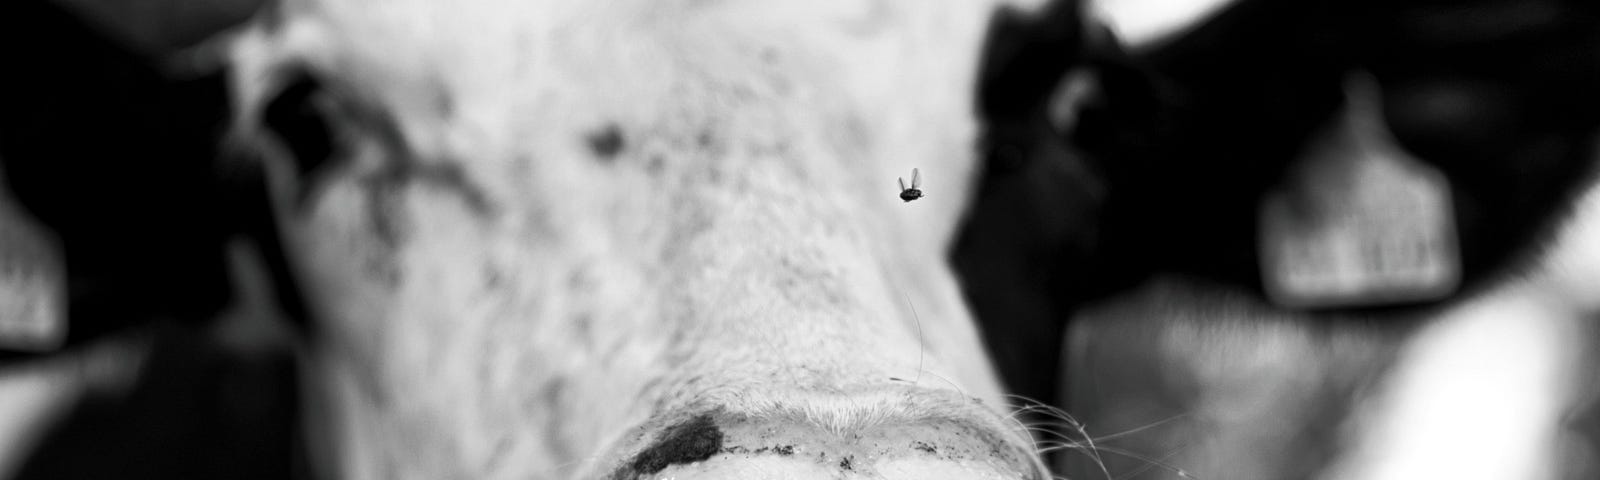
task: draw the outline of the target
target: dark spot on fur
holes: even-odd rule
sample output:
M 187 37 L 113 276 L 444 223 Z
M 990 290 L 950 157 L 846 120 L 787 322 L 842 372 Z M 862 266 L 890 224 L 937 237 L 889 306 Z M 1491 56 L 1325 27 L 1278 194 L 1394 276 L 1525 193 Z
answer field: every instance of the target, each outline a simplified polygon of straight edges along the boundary
M 544 384 L 540 391 L 541 404 L 544 405 L 556 406 L 560 405 L 562 396 L 567 386 L 567 382 L 565 378 L 561 377 L 557 377 Z
M 529 404 L 523 408 L 535 408 L 556 411 L 564 405 L 565 392 L 571 382 L 565 377 L 557 377 L 543 384 L 538 394 L 538 401 Z M 557 415 L 546 415 L 543 433 L 546 437 L 548 444 L 552 446 L 552 451 L 558 455 L 571 455 L 576 454 L 562 436 L 563 431 L 562 427 L 564 419 Z
M 654 175 L 660 175 L 664 169 L 665 158 L 660 155 L 651 155 L 646 166 L 647 173 Z
M 913 448 L 928 453 L 933 454 L 937 454 L 937 448 L 925 442 L 917 441 L 913 446 Z
M 502 438 L 496 441 L 488 460 L 485 461 L 486 469 L 491 471 L 495 467 L 501 464 L 513 446 L 512 441 L 508 438 Z
M 1568 419 L 1569 431 L 1576 432 L 1581 436 L 1585 437 L 1590 445 L 1600 445 L 1600 395 L 1592 396 L 1587 406 L 1580 409 Z
M 592 312 L 585 311 L 581 311 L 573 314 L 571 321 L 578 338 L 582 341 L 584 349 L 591 351 L 595 349 L 597 342 L 594 336 L 593 330 L 594 316 Z
M 849 471 L 853 470 L 853 465 L 852 458 L 854 457 L 847 456 L 841 460 L 839 464 L 840 468 L 844 470 Z
M 413 182 L 419 182 L 456 194 L 468 209 L 481 217 L 489 215 L 493 209 L 485 193 L 468 178 L 460 165 L 455 163 L 443 163 L 425 164 L 402 158 L 359 180 L 366 190 L 369 223 L 380 244 L 387 248 L 394 248 L 403 244 L 409 234 L 402 205 L 402 192 Z
M 471 181 L 459 163 L 438 163 L 440 164 L 416 165 L 413 174 L 417 180 L 445 189 L 457 194 L 462 202 L 473 212 L 481 216 L 485 216 L 492 212 L 493 206 L 484 192 L 477 184 Z
M 437 115 L 441 118 L 450 118 L 454 116 L 456 112 L 456 105 L 454 99 L 449 93 L 449 89 L 443 85 L 435 85 L 435 91 L 433 101 L 433 106 Z
M 786 456 L 795 454 L 794 453 L 795 448 L 791 445 L 784 445 L 782 446 L 774 447 L 773 451 L 781 455 L 785 455 Z
M 715 425 L 710 415 L 701 415 L 667 429 L 654 444 L 635 456 L 629 467 L 631 475 L 624 478 L 637 478 L 638 476 L 654 474 L 672 465 L 704 461 L 722 450 L 723 435 L 719 428 Z
M 589 148 L 602 160 L 612 160 L 627 146 L 621 128 L 614 124 L 608 124 L 597 131 L 590 133 L 586 138 Z
M 368 223 L 379 244 L 387 249 L 393 249 L 400 246 L 406 231 L 401 227 L 402 213 L 399 208 L 397 200 L 391 201 L 396 195 L 389 187 L 376 187 L 369 190 Z
M 386 249 L 381 252 L 370 254 L 362 263 L 362 271 L 366 277 L 387 289 L 392 290 L 398 289 L 401 282 L 401 273 L 392 249 Z
M 374 372 L 374 374 L 356 376 L 355 384 L 372 407 L 381 408 L 388 407 L 391 403 L 390 396 L 382 383 L 381 375 L 384 370 L 383 364 L 371 355 L 359 354 L 355 357 L 358 368 L 366 372 Z
M 584 267 L 572 271 L 568 276 L 566 284 L 570 294 L 575 295 L 587 294 L 595 290 L 598 283 L 591 273 L 589 267 Z
M 498 290 L 503 283 L 504 276 L 499 269 L 493 265 L 485 264 L 482 270 L 482 280 L 484 288 L 490 290 Z

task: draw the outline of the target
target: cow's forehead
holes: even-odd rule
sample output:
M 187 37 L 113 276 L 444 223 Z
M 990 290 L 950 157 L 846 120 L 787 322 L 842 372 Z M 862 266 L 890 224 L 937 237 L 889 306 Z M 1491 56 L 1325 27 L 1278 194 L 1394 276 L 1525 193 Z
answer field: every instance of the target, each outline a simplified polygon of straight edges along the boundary
M 637 85 L 664 80 L 686 69 L 734 72 L 755 53 L 770 61 L 772 55 L 812 52 L 835 58 L 830 75 L 848 74 L 838 67 L 856 70 L 877 66 L 874 62 L 855 61 L 864 57 L 905 54 L 914 47 L 931 52 L 929 46 L 970 37 L 941 29 L 965 27 L 983 22 L 951 21 L 949 17 L 981 17 L 994 6 L 985 2 L 897 2 L 838 0 L 809 2 L 672 0 L 616 2 L 472 0 L 454 2 L 343 0 L 292 0 L 277 7 L 260 26 L 274 38 L 272 47 L 245 56 L 272 68 L 292 61 L 334 76 L 352 77 L 364 87 L 408 98 L 475 95 L 504 101 L 507 93 L 535 94 L 544 83 L 571 85 L 573 80 L 611 80 L 610 84 L 586 84 L 589 89 Z M 785 74 L 803 76 L 810 71 L 789 65 Z M 960 45 L 948 55 L 959 56 L 972 45 Z M 551 78 L 563 74 L 582 78 Z
M 873 143 L 854 157 L 872 161 L 832 171 L 818 181 L 876 182 L 858 189 L 876 191 L 919 166 L 939 193 L 921 202 L 929 207 L 907 219 L 937 243 L 951 230 L 964 198 L 963 185 L 938 182 L 966 178 L 970 168 L 971 96 L 984 28 L 997 3 L 960 0 L 908 2 L 833 0 L 810 2 L 763 1 L 618 1 L 614 2 L 469 0 L 456 2 L 339 0 L 291 0 L 263 17 L 235 44 L 231 59 L 237 71 L 238 125 L 248 126 L 294 70 L 305 70 L 385 114 L 415 157 L 462 159 L 468 169 L 494 168 L 486 159 L 522 156 L 546 160 L 572 157 L 584 134 L 612 124 L 666 136 L 691 151 L 708 130 L 734 143 L 782 138 L 785 143 L 828 149 L 844 143 Z

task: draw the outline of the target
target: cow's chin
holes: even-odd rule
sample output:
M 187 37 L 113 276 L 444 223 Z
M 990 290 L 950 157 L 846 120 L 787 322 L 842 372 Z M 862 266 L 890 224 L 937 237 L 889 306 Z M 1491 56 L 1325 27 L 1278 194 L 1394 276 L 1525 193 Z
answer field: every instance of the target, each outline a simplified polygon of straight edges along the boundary
M 632 431 L 596 466 L 610 471 L 594 472 L 591 476 L 613 479 L 660 478 L 728 479 L 851 478 L 924 479 L 928 478 L 1013 479 L 1049 478 L 1035 459 L 1026 434 L 1006 422 L 976 400 L 954 391 L 906 385 L 894 385 L 849 392 L 773 391 L 743 390 L 731 395 L 705 394 L 694 403 L 659 415 Z

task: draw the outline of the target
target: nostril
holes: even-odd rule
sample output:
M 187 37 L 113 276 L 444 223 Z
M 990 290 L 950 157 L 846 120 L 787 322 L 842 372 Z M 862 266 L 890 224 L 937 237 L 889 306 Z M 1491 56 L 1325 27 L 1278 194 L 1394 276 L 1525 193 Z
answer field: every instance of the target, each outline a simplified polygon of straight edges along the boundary
M 1037 480 L 1045 477 L 1023 473 L 993 463 L 925 458 L 861 459 L 848 456 L 837 460 L 819 461 L 811 455 L 781 455 L 747 456 L 728 454 L 715 456 L 705 461 L 671 466 L 655 474 L 632 477 L 644 479 L 708 480 L 843 479 L 920 480 Z
M 724 436 L 709 414 L 702 414 L 682 423 L 668 428 L 655 443 L 636 456 L 630 466 L 634 476 L 655 474 L 669 466 L 677 464 L 698 462 L 710 458 L 721 450 Z
M 740 478 L 901 478 L 1040 479 L 1047 475 L 1034 458 L 1027 441 L 1013 438 L 993 423 L 965 417 L 881 417 L 876 421 L 848 424 L 818 422 L 816 418 L 774 412 L 752 415 L 717 410 L 661 424 L 671 425 L 641 438 L 643 447 L 634 451 L 609 478 L 619 480 L 654 478 L 736 479 Z

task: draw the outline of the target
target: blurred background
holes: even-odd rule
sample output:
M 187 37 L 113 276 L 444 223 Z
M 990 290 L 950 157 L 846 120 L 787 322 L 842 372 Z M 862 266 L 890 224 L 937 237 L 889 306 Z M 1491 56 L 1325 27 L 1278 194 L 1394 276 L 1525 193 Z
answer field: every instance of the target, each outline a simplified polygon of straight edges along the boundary
M 295 478 L 298 465 L 293 361 L 274 302 L 249 300 L 268 283 L 259 277 L 230 276 L 229 262 L 253 257 L 224 240 L 251 227 L 236 212 L 251 212 L 251 191 L 221 182 L 215 170 L 220 130 L 226 114 L 222 78 L 183 67 L 181 53 L 203 39 L 250 16 L 258 6 L 256 1 L 24 1 L 0 4 L 0 57 L 7 73 L 0 80 L 0 208 L 9 213 L 7 239 L 29 236 L 55 242 L 55 272 L 66 271 L 67 325 L 56 327 L 64 336 L 38 344 L 0 345 L 0 478 L 75 479 L 112 478 Z M 10 257 L 7 268 L 26 261 Z
M 1386 127 L 1402 148 L 1446 174 L 1456 196 L 1463 293 L 1500 277 L 1549 229 L 1577 188 L 1594 180 L 1593 133 L 1600 116 L 1600 9 L 1585 0 L 1471 1 L 1105 0 L 1086 6 L 1109 21 L 1108 32 L 1081 32 L 1070 15 L 994 20 L 978 109 L 985 119 L 984 171 L 967 225 L 952 256 L 1004 381 L 1014 394 L 1070 412 L 1104 435 L 1103 444 L 1135 455 L 1101 462 L 1068 451 L 1063 472 L 1082 478 L 1170 478 L 1172 442 L 1204 427 L 1189 418 L 1204 391 L 1160 353 L 1140 355 L 1154 334 L 1131 323 L 1093 323 L 1108 305 L 1196 305 L 1183 291 L 1126 297 L 1153 278 L 1176 275 L 1225 290 L 1265 323 L 1293 321 L 1332 331 L 1355 316 L 1389 323 L 1313 345 L 1333 353 L 1311 360 L 1360 369 L 1392 357 L 1405 319 L 1454 297 L 1383 306 L 1303 311 L 1270 306 L 1259 276 L 1256 206 L 1315 132 L 1340 110 L 1350 72 L 1363 72 L 1378 85 Z M 225 106 L 220 77 L 186 65 L 186 49 L 254 13 L 257 1 L 11 0 L 0 4 L 0 54 L 9 72 L 0 79 L 0 199 L 6 211 L 30 220 L 39 238 L 59 240 L 70 314 L 60 349 L 0 349 L 0 478 L 308 478 L 297 430 L 293 337 L 302 320 L 294 294 L 275 288 L 284 273 L 252 172 L 216 169 Z M 1237 466 L 1227 478 L 1306 478 L 1332 454 L 1326 440 L 1345 417 L 1313 409 L 1288 412 L 1305 435 L 1236 439 L 1241 448 L 1277 441 L 1276 466 Z M 1571 414 L 1578 460 L 1566 478 L 1591 478 L 1600 420 L 1591 407 Z M 1360 380 L 1312 377 L 1291 393 L 1262 393 L 1276 401 L 1350 397 Z M 1076 317 L 1097 328 L 1075 338 L 1093 342 L 1063 356 Z M 1311 371 L 1289 369 L 1262 382 L 1291 382 Z M 1050 415 L 1030 419 L 1072 430 Z M 1231 377 L 1218 388 L 1252 388 Z
M 1076 36 L 1038 34 L 1053 27 L 1021 19 L 998 35 L 993 52 L 1026 59 L 1033 70 L 1013 75 L 1002 57 L 986 78 L 987 168 L 977 202 L 954 258 L 993 353 L 1012 391 L 1066 411 L 1073 419 L 1042 412 L 1033 421 L 1063 425 L 1071 442 L 1098 441 L 1065 454 L 1063 473 L 1075 478 L 1182 478 L 1180 468 L 1199 478 L 1338 478 L 1336 461 L 1377 381 L 1401 362 L 1412 339 L 1451 308 L 1525 274 L 1579 191 L 1596 180 L 1594 148 L 1600 65 L 1600 27 L 1594 3 L 1562 0 L 1240 1 L 1231 2 L 1096 2 L 1124 43 L 1122 50 L 1092 47 L 1079 56 L 1037 53 L 1068 51 Z M 1450 193 L 1459 271 L 1453 289 L 1432 297 L 1302 308 L 1275 303 L 1263 282 L 1260 208 L 1268 194 L 1298 188 L 1287 182 L 1307 158 L 1358 156 L 1331 128 L 1352 128 L 1358 143 L 1439 173 Z M 1539 318 L 1525 312 L 1497 312 L 1507 332 L 1525 328 L 1545 338 L 1577 336 L 1583 342 L 1520 343 L 1516 337 L 1485 338 L 1484 363 L 1462 362 L 1439 379 L 1459 375 L 1487 386 L 1455 401 L 1442 382 L 1426 400 L 1441 405 L 1512 405 L 1523 395 L 1491 380 L 1541 358 L 1579 358 L 1549 390 L 1527 394 L 1533 404 L 1556 401 L 1566 387 L 1584 392 L 1561 413 L 1550 444 L 1505 440 L 1549 454 L 1550 478 L 1594 478 L 1599 428 L 1595 407 L 1597 318 Z M 1385 478 L 1492 478 L 1506 456 L 1461 447 L 1451 457 L 1415 456 L 1439 460 L 1431 467 Z M 1458 423 L 1475 425 L 1456 436 L 1483 440 L 1474 448 L 1491 449 L 1512 430 L 1536 423 L 1536 411 L 1459 411 Z M 1070 62 L 1094 87 L 1071 95 Z M 1350 107 L 1369 104 L 1376 108 L 1352 117 Z

